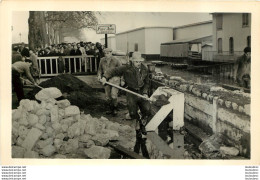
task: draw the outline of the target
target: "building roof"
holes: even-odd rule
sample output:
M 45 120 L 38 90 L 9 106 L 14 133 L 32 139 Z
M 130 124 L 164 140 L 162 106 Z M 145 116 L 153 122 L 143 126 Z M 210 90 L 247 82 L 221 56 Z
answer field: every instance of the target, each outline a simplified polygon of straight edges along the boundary
M 208 40 L 212 40 L 212 36 L 206 36 L 204 37 L 198 37 L 194 38 L 180 39 L 174 40 L 169 42 L 161 43 L 161 45 L 177 44 L 188 43 L 201 43 L 203 41 Z
M 192 24 L 185 25 L 174 27 L 172 28 L 175 29 L 179 29 L 188 27 L 193 26 L 195 26 L 205 24 L 209 24 L 213 22 L 212 20 L 208 20 L 210 21 L 205 21 L 196 23 L 192 23 Z
M 116 33 L 116 35 L 123 34 L 136 31 L 144 29 L 157 28 L 167 28 L 172 29 L 172 27 L 157 26 L 151 26 L 149 27 L 143 27 L 137 28 L 122 32 L 118 33 Z

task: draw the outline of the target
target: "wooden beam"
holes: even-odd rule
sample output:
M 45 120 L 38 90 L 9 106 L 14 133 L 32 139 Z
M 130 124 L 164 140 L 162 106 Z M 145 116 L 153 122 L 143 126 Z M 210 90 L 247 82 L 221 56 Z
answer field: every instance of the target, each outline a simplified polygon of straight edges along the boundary
M 147 138 L 152 141 L 152 142 L 158 149 L 159 150 L 165 155 L 170 157 L 171 158 L 175 157 L 174 156 L 174 152 L 173 149 L 171 149 L 167 143 L 160 138 L 156 132 L 152 131 L 153 132 L 147 132 Z
M 109 142 L 108 145 L 114 149 L 119 153 L 129 158 L 134 159 L 146 159 L 146 158 L 132 151 L 130 151 L 120 145 L 119 145 L 115 143 Z

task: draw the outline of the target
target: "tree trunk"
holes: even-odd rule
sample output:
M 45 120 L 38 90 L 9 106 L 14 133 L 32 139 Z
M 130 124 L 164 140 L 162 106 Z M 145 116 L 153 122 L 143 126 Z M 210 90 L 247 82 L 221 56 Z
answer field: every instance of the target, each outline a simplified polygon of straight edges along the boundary
M 29 26 L 29 32 L 28 36 L 29 48 L 31 49 L 35 49 L 38 47 L 44 47 L 49 44 L 48 42 L 46 28 L 46 23 L 44 13 L 43 11 L 39 12 L 35 11 L 30 11 L 29 16 L 28 22 Z

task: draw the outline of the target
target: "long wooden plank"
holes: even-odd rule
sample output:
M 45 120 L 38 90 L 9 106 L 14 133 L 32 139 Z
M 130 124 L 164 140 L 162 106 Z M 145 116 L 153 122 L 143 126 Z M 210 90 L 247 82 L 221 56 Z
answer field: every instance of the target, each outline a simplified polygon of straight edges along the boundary
M 146 158 L 134 152 L 128 150 L 120 145 L 110 142 L 109 141 L 108 145 L 113 148 L 118 152 L 121 154 L 126 156 L 132 159 L 146 159 Z
M 169 156 L 170 158 L 174 157 L 174 153 L 173 149 L 170 148 L 167 143 L 160 138 L 154 131 L 150 131 L 152 132 L 147 132 L 147 138 L 152 141 L 155 146 L 165 155 Z

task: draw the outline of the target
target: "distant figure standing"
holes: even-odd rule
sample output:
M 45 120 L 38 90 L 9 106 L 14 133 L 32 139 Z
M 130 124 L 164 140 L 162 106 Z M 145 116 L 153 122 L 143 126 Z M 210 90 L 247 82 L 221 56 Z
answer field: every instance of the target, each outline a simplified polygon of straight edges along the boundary
M 25 46 L 24 42 L 23 44 L 22 42 L 20 52 L 22 56 L 30 57 L 28 56 L 30 56 L 29 51 Z
M 40 73 L 40 72 L 37 60 L 37 55 L 32 51 L 34 50 L 31 50 L 29 51 L 30 55 L 30 59 L 32 63 L 32 65 L 30 69 L 31 69 L 31 72 L 32 76 L 37 83 L 39 83 Z
M 235 75 L 236 81 L 239 85 L 240 86 L 246 88 L 250 88 L 251 75 L 251 49 L 250 47 L 246 47 L 244 50 L 244 54 L 237 59 L 235 64 L 235 68 L 236 76 Z

